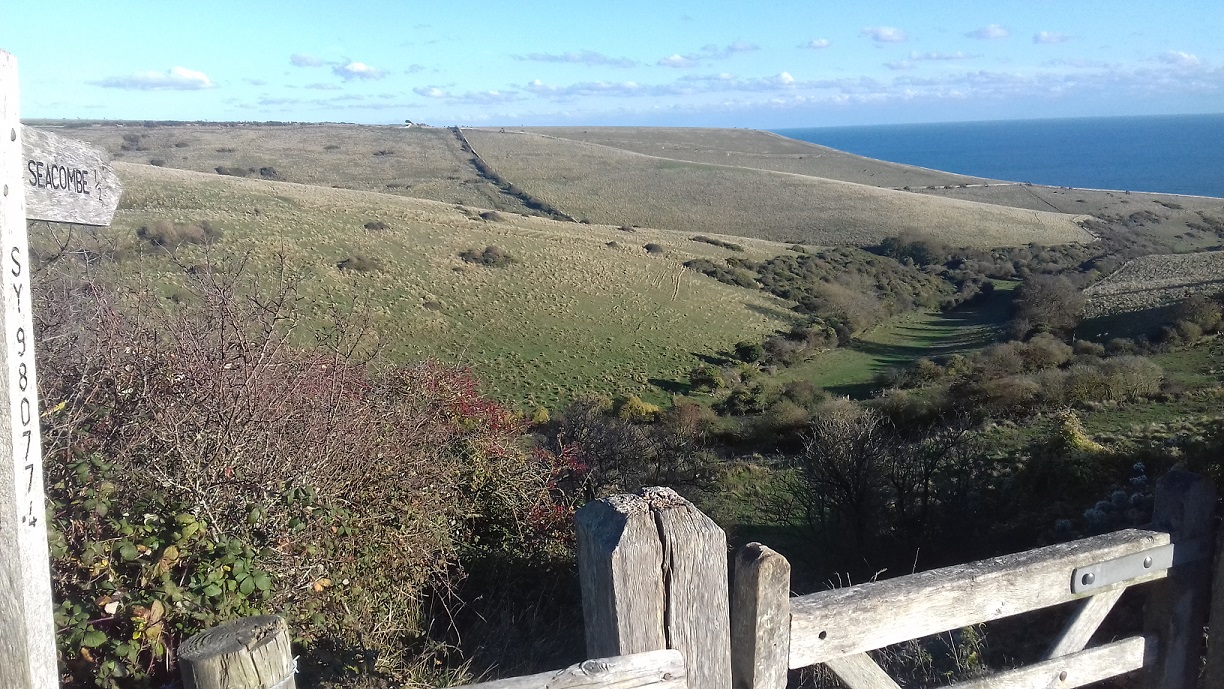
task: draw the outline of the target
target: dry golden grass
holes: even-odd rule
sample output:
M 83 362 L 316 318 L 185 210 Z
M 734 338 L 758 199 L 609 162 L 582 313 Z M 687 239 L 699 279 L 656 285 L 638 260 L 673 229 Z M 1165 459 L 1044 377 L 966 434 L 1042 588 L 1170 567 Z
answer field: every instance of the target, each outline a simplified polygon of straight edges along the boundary
M 520 130 L 548 136 L 597 144 L 658 157 L 701 163 L 746 167 L 792 173 L 891 188 L 985 183 L 991 180 L 872 159 L 758 130 L 742 129 L 639 127 L 537 127 Z
M 1213 293 L 1224 289 L 1224 250 L 1190 254 L 1173 254 L 1145 256 L 1131 261 L 1107 278 L 1085 289 L 1087 317 L 1095 317 L 1109 314 L 1131 312 L 1169 304 L 1195 293 Z
M 249 254 L 251 269 L 266 272 L 280 252 L 307 272 L 302 301 L 320 317 L 333 305 L 360 301 L 381 333 L 387 354 L 407 361 L 433 356 L 470 365 L 495 396 L 509 401 L 552 406 L 580 391 L 623 392 L 661 399 L 651 380 L 681 378 L 705 356 L 729 349 L 738 340 L 755 339 L 790 324 L 788 304 L 765 294 L 723 284 L 681 267 L 685 260 L 696 257 L 719 259 L 733 252 L 689 239 L 689 234 L 655 230 L 628 232 L 609 226 L 572 224 L 502 212 L 500 221 L 481 220 L 476 209 L 383 194 L 244 179 L 117 162 L 126 192 L 114 224 L 99 241 L 134 242 L 134 229 L 159 219 L 181 222 L 208 221 L 225 231 L 214 256 Z M 102 266 L 106 279 L 153 282 L 173 296 L 181 271 L 156 252 Z M 464 263 L 459 253 L 492 245 L 503 248 L 516 262 L 495 268 Z M 763 241 L 736 239 L 746 251 L 734 255 L 763 259 L 785 251 L 783 246 Z M 338 270 L 335 263 L 352 256 L 373 257 L 380 267 L 364 272 Z M 190 266 L 204 260 L 205 247 L 189 246 L 179 250 L 180 261 Z M 643 248 L 648 242 L 665 246 L 665 256 L 650 256 Z M 384 230 L 363 229 L 372 219 L 387 223 Z
M 521 203 L 478 175 L 471 162 L 471 155 L 461 150 L 459 142 L 450 129 L 327 124 L 323 125 L 190 125 L 151 127 L 100 125 L 67 129 L 62 134 L 104 147 L 118 160 L 145 164 L 156 159 L 167 167 L 215 174 L 216 167 L 251 169 L 274 168 L 280 181 L 389 193 L 425 199 L 526 213 Z M 124 136 L 140 136 L 138 143 L 124 142 Z M 125 143 L 144 150 L 123 150 Z
M 634 225 L 828 245 L 869 245 L 904 232 L 931 234 L 952 245 L 988 247 L 1031 243 L 1055 244 L 1090 240 L 1091 236 L 1076 225 L 1077 216 L 1018 209 L 927 196 L 826 179 L 748 168 L 676 161 L 583 142 L 512 131 L 473 130 L 465 132 L 474 149 L 497 170 L 532 195 L 575 217 L 599 223 Z

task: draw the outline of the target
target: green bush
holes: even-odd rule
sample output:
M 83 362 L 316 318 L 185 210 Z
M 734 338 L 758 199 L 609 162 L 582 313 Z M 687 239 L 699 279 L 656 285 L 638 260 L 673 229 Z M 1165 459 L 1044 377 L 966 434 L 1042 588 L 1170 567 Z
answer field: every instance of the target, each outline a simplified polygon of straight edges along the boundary
M 711 391 L 720 389 L 726 387 L 726 381 L 718 367 L 706 364 L 698 367 L 692 370 L 689 377 L 690 384 L 694 390 L 701 391 Z
M 764 356 L 765 352 L 763 345 L 759 342 L 751 341 L 740 341 L 735 344 L 734 348 L 736 357 L 745 362 L 750 363 L 758 361 Z

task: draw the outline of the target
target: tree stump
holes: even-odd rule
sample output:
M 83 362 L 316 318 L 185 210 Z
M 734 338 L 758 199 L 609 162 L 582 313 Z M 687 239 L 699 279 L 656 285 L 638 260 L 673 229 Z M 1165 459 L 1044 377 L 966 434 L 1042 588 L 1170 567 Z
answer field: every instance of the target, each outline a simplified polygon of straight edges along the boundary
M 180 646 L 179 657 L 185 689 L 295 689 L 294 673 L 295 668 L 286 621 L 277 616 L 258 616 L 235 620 L 201 632 L 188 639 Z

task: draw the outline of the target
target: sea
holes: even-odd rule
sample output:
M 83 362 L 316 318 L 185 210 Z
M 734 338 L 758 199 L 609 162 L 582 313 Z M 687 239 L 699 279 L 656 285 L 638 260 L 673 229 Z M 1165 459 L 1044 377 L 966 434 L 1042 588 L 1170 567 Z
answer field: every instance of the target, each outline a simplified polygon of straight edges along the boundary
M 808 128 L 773 130 L 781 135 L 873 158 L 987 178 L 1055 186 L 1155 192 L 1202 196 L 1224 197 L 1224 114 L 1079 118 Z

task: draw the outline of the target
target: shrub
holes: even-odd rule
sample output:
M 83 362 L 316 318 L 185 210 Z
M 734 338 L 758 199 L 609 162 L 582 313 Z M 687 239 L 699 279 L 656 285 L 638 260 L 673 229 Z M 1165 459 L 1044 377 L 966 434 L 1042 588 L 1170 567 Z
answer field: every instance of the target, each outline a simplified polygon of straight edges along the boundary
M 380 258 L 361 255 L 356 255 L 343 259 L 335 264 L 338 269 L 347 271 L 366 272 L 377 271 L 382 270 L 382 262 Z
M 166 164 L 166 160 L 159 158 L 154 158 L 149 160 L 149 164 L 153 166 L 160 167 L 164 167 Z
M 469 249 L 462 252 L 458 255 L 464 262 L 493 267 L 502 267 L 509 266 L 517 261 L 501 248 L 494 245 L 490 245 L 481 250 Z
M 379 231 L 388 229 L 389 225 L 385 222 L 380 220 L 378 221 L 374 221 L 368 222 L 363 225 L 364 229 L 372 231 Z
M 726 398 L 716 404 L 716 410 L 723 414 L 734 416 L 762 413 L 766 406 L 766 402 L 763 389 L 758 385 L 739 385 L 732 389 Z
M 750 363 L 758 361 L 763 357 L 765 353 L 763 345 L 759 342 L 751 341 L 740 341 L 735 344 L 734 349 L 736 357 L 745 362 Z
M 136 229 L 136 237 L 154 247 L 173 251 L 186 244 L 207 244 L 219 241 L 223 235 L 222 230 L 209 221 L 202 221 L 195 223 L 176 223 L 166 220 L 159 220 Z
M 139 134 L 124 134 L 122 137 L 122 142 L 119 147 L 123 151 L 141 151 L 146 150 L 142 144 L 143 135 Z
M 721 372 L 716 366 L 706 364 L 695 368 L 690 374 L 690 384 L 694 390 L 703 391 L 711 391 L 720 389 L 726 386 L 725 380 Z
M 245 177 L 249 176 L 255 172 L 255 168 L 242 168 L 222 166 L 219 166 L 214 169 L 218 174 L 228 176 Z
M 722 248 L 728 249 L 735 252 L 743 252 L 744 248 L 742 245 L 712 238 L 702 235 L 691 237 L 691 241 L 699 242 L 708 244 Z
M 617 416 L 622 420 L 634 423 L 651 422 L 660 415 L 660 408 L 655 405 L 645 402 L 636 396 L 629 396 L 618 405 Z
M 1029 331 L 1048 332 L 1063 337 L 1068 337 L 1084 316 L 1084 298 L 1080 290 L 1065 277 L 1037 275 L 1026 279 L 1016 291 L 1014 297 L 1014 319 L 1018 322 L 1027 323 Z
M 1085 364 L 1074 364 L 1068 369 L 1065 381 L 1065 393 L 1067 401 L 1074 404 L 1081 404 L 1109 399 L 1111 395 L 1110 384 L 1107 376 L 1096 366 Z
M 268 278 L 269 284 L 223 270 L 184 275 L 197 308 L 167 307 L 151 295 L 139 295 L 127 311 L 98 284 L 72 290 L 73 282 L 38 288 L 40 394 L 48 401 L 43 420 L 48 492 L 53 508 L 49 530 L 61 669 L 69 678 L 65 686 L 165 686 L 177 678 L 174 651 L 185 637 L 231 618 L 272 611 L 288 618 L 306 677 L 378 659 L 380 668 L 403 672 L 430 643 L 429 597 L 443 602 L 465 564 L 472 569 L 487 556 L 518 557 L 527 552 L 547 563 L 566 558 L 570 507 L 548 488 L 558 479 L 552 455 L 525 453 L 516 415 L 481 397 L 466 372 L 437 363 L 370 368 L 345 360 L 337 351 L 304 351 L 288 344 L 297 320 L 292 280 Z
M 1159 392 L 1163 381 L 1163 370 L 1158 364 L 1144 357 L 1129 355 L 1110 357 L 1102 362 L 1100 367 L 1108 382 L 1109 399 L 1123 401 L 1151 397 Z
M 664 247 L 656 243 L 647 243 L 644 247 L 645 251 L 649 254 L 654 255 L 663 255 L 665 251 Z
M 504 222 L 508 220 L 506 216 L 498 211 L 494 210 L 481 212 L 479 217 L 484 220 L 491 222 Z

